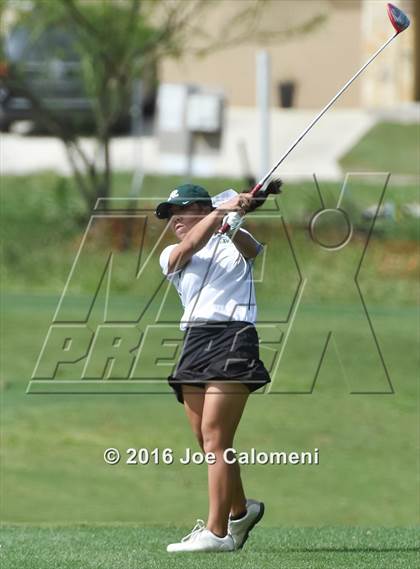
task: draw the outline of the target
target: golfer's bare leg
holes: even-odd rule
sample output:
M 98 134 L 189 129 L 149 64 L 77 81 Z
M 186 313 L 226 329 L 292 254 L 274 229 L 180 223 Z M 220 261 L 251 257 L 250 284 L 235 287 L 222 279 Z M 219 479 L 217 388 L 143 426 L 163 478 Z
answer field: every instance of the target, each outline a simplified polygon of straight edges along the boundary
M 202 450 L 204 451 L 202 434 L 201 429 L 202 417 L 204 402 L 204 389 L 191 386 L 182 386 L 183 391 L 184 407 L 193 432 Z M 246 510 L 246 499 L 243 488 L 240 472 L 239 464 L 235 463 L 232 467 L 233 475 L 233 486 L 231 507 L 230 512 L 232 516 L 240 514 Z
M 193 432 L 196 437 L 201 449 L 204 450 L 203 445 L 203 441 L 201 427 L 205 393 L 204 388 L 186 385 L 182 385 L 182 392 L 184 400 L 184 407 Z
M 231 504 L 230 513 L 232 516 L 236 516 L 246 511 L 246 499 L 244 491 L 241 477 L 239 464 L 235 462 L 232 469 L 234 474 L 233 475 L 233 487 Z
M 204 401 L 204 389 L 191 386 L 183 386 L 184 407 L 192 429 L 201 448 L 204 452 L 203 443 L 203 439 L 201 429 L 202 416 Z M 246 499 L 243 488 L 240 472 L 239 464 L 235 463 L 232 468 L 234 472 L 233 477 L 233 485 L 232 500 L 230 513 L 233 517 L 246 511 Z
M 245 499 L 243 495 L 242 484 L 238 487 L 239 469 L 223 460 L 223 452 L 233 445 L 233 439 L 249 394 L 248 388 L 240 383 L 218 383 L 208 383 L 206 386 L 201 428 L 205 453 L 213 452 L 216 457 L 216 463 L 208 465 L 209 503 L 209 513 L 207 526 L 215 535 L 226 536 L 227 530 L 228 518 L 234 494 L 236 500 L 243 500 L 243 505 L 235 504 L 241 512 L 245 509 Z

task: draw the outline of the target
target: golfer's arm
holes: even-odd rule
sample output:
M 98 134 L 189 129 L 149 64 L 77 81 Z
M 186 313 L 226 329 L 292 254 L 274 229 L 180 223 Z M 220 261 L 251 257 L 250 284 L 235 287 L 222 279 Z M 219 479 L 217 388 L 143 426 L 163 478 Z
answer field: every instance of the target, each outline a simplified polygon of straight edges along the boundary
M 190 260 L 193 255 L 203 248 L 216 230 L 220 225 L 226 212 L 215 209 L 191 228 L 184 238 L 170 253 L 168 264 L 168 272 L 169 274 L 185 265 Z
M 239 228 L 233 236 L 232 241 L 241 254 L 247 259 L 255 258 L 259 252 L 260 246 L 258 242 L 251 236 L 247 233 L 244 232 Z

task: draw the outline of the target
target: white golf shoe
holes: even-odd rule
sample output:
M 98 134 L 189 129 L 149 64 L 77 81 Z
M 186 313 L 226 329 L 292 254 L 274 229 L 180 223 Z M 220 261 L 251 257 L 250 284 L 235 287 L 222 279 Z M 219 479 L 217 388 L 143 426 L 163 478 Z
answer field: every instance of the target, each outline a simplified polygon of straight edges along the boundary
M 238 520 L 231 520 L 229 517 L 228 528 L 228 533 L 230 533 L 235 543 L 235 549 L 241 549 L 248 538 L 250 532 L 259 521 L 260 521 L 264 514 L 264 503 L 251 499 L 246 499 L 247 514 Z
M 215 552 L 232 551 L 236 548 L 233 539 L 229 533 L 223 538 L 217 536 L 207 529 L 203 520 L 199 519 L 191 532 L 178 543 L 172 543 L 167 546 L 167 552 Z

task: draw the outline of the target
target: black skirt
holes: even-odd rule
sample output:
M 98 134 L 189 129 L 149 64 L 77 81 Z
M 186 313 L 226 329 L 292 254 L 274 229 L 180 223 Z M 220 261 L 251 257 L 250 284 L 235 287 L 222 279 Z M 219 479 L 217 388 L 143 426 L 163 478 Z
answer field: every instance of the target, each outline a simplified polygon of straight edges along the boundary
M 259 356 L 259 341 L 257 332 L 253 323 L 242 321 L 209 321 L 202 324 L 196 324 L 186 329 L 184 337 L 184 343 L 180 359 L 173 373 L 167 379 L 174 392 L 178 401 L 183 404 L 182 388 L 183 384 L 196 386 L 204 388 L 206 382 L 217 380 L 227 382 L 231 380 L 245 384 L 251 392 L 255 391 L 271 381 L 269 374 Z

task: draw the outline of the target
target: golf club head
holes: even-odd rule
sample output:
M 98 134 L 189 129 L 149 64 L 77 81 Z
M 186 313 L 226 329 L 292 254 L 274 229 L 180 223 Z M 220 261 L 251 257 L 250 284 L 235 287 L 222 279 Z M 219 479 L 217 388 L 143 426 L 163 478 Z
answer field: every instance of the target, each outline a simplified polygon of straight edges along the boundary
M 388 15 L 393 26 L 397 33 L 400 33 L 406 29 L 410 25 L 410 21 L 407 15 L 400 9 L 394 5 L 388 2 L 387 9 Z

